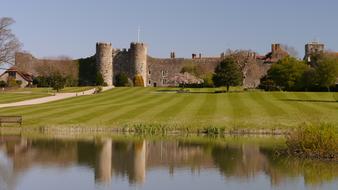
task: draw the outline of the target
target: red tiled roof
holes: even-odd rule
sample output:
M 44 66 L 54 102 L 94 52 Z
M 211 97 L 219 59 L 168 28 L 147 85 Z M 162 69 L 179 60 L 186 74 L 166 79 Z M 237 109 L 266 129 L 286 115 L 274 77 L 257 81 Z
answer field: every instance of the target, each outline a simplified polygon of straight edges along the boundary
M 29 82 L 32 82 L 33 80 L 33 76 L 25 72 L 19 70 L 16 66 L 13 66 L 11 67 L 5 71 L 2 75 L 8 72 L 15 72 L 19 74 L 22 78 Z

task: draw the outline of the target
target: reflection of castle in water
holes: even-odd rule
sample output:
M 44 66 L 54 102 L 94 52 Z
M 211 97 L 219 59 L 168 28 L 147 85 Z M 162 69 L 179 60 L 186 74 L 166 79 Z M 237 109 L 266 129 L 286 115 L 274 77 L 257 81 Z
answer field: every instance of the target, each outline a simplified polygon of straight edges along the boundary
M 9 136 L 0 138 L 0 152 L 5 152 L 8 157 L 12 162 L 12 178 L 32 167 L 38 165 L 64 167 L 70 167 L 75 165 L 79 165 L 93 168 L 95 175 L 95 181 L 98 183 L 109 183 L 113 177 L 127 177 L 130 184 L 141 184 L 145 182 L 147 169 L 160 167 L 164 168 L 168 168 L 168 172 L 174 175 L 177 168 L 184 168 L 189 169 L 193 172 L 199 171 L 204 168 L 217 168 L 225 177 L 250 178 L 262 172 L 270 176 L 272 186 L 282 182 L 284 178 L 294 175 L 304 175 L 306 168 L 302 168 L 301 163 L 295 164 L 290 170 L 288 162 L 276 160 L 272 158 L 272 151 L 259 148 L 259 145 L 228 145 L 202 144 L 186 143 L 178 141 L 148 141 L 144 140 L 128 141 L 115 141 L 111 139 L 96 139 L 92 141 L 58 140 L 29 140 L 14 136 Z M 2 168 L 0 162 L 0 178 L 8 178 Z M 318 183 L 321 179 L 320 176 L 317 176 Z M 7 180 L 8 182 L 15 183 L 14 180 Z

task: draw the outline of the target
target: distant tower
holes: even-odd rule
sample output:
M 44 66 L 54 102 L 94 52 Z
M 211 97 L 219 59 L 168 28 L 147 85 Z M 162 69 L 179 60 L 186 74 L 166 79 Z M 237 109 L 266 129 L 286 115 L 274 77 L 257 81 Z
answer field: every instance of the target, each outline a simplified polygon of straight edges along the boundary
M 103 80 L 108 86 L 112 86 L 113 84 L 113 72 L 112 57 L 113 51 L 111 43 L 97 43 L 96 46 L 96 56 L 97 72 L 101 74 L 103 78 Z
M 147 83 L 147 45 L 143 43 L 131 43 L 129 51 L 130 55 L 130 62 L 133 72 L 134 77 L 138 76 L 142 76 L 144 84 L 142 85 L 145 87 Z
M 312 62 L 311 57 L 313 55 L 319 54 L 324 52 L 325 46 L 324 44 L 317 42 L 312 42 L 305 45 L 305 55 L 304 60 L 308 62 L 309 63 L 311 63 Z

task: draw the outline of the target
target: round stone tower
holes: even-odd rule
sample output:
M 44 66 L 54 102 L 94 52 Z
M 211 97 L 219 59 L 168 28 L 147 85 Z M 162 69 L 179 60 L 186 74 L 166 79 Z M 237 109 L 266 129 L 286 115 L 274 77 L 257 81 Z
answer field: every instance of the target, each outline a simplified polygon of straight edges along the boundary
M 131 43 L 129 53 L 130 51 L 130 63 L 133 71 L 134 77 L 141 76 L 142 76 L 143 82 L 143 86 L 145 87 L 147 83 L 147 45 L 143 43 Z
M 113 84 L 113 74 L 112 55 L 113 51 L 111 43 L 97 43 L 96 46 L 96 56 L 97 72 L 101 74 L 104 82 L 109 86 L 112 86 Z

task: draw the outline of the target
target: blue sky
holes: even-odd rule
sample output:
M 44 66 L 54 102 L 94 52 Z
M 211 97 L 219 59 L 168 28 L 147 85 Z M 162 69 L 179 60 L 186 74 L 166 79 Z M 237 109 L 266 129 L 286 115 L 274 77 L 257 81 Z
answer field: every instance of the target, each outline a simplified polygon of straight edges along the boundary
M 327 48 L 338 51 L 338 1 L 334 0 L 142 0 L 23 0 L 0 0 L 0 18 L 5 16 L 14 18 L 16 22 L 12 29 L 23 44 L 23 49 L 32 53 L 38 57 L 53 57 L 65 55 L 75 58 L 90 56 L 95 53 L 95 42 L 100 41 L 111 42 L 115 48 L 124 48 L 129 47 L 129 42 L 137 40 L 137 28 L 141 25 L 141 40 L 149 44 L 149 54 L 156 57 L 168 57 L 171 51 L 175 51 L 178 57 L 190 57 L 192 52 L 210 56 L 216 56 L 227 49 L 250 49 L 263 54 L 270 50 L 270 44 L 277 42 L 295 47 L 302 57 L 304 53 L 304 44 L 315 39 L 325 43 Z

